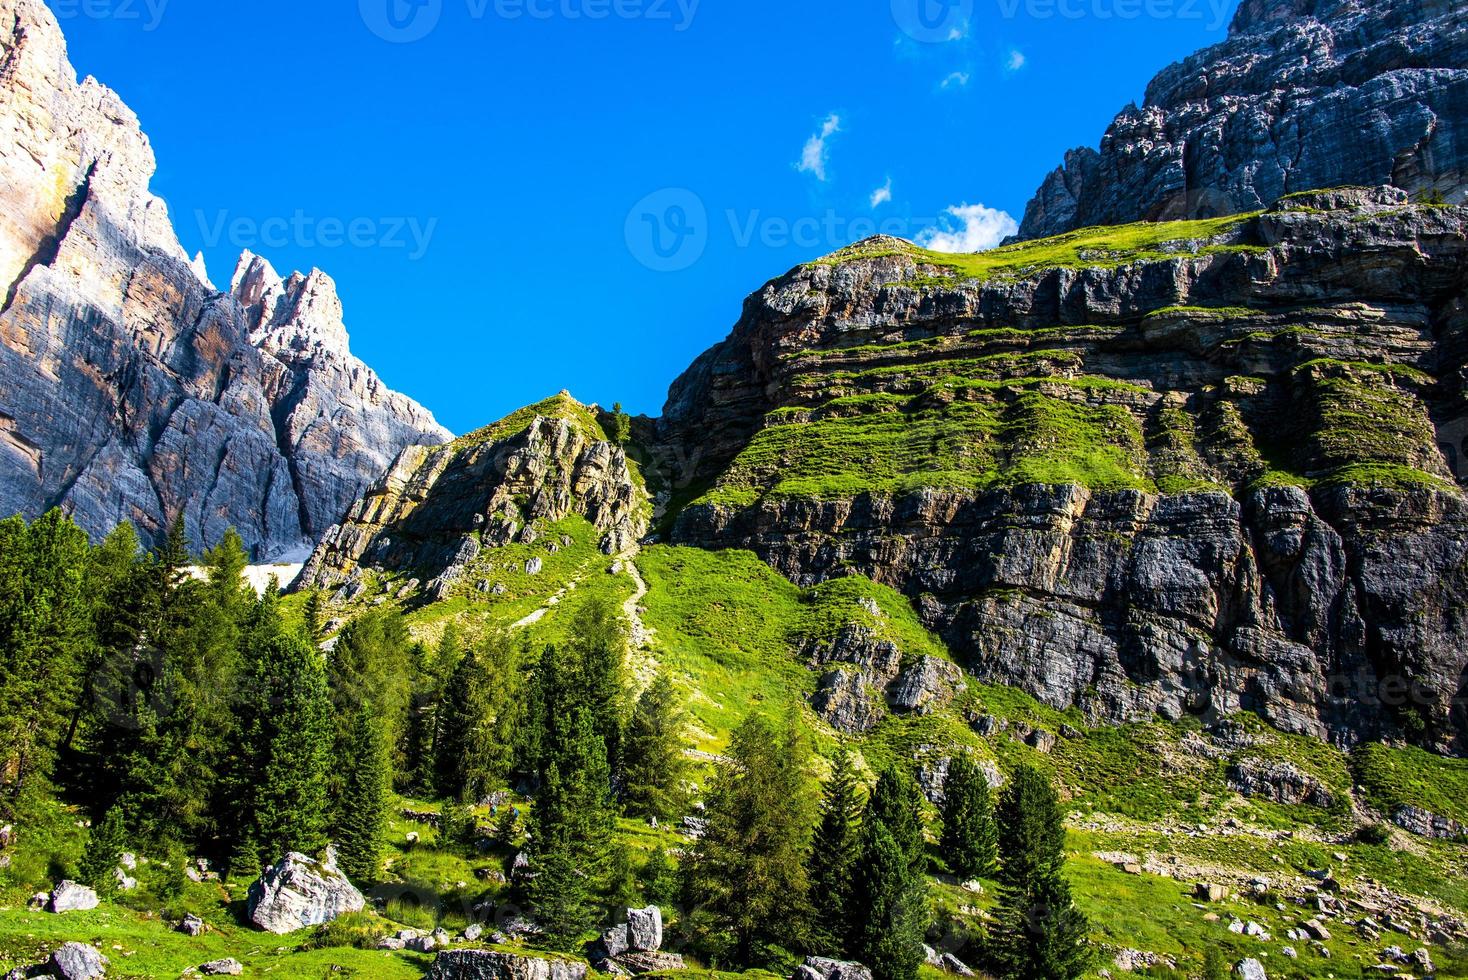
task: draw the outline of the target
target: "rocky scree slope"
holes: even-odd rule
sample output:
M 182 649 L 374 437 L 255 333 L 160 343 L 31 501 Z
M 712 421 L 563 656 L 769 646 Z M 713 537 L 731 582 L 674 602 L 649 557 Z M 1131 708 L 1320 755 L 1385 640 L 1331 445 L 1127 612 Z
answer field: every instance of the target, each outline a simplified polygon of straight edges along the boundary
M 332 590 L 339 602 L 350 602 L 363 591 L 366 574 L 417 575 L 404 588 L 413 593 L 422 585 L 433 600 L 492 590 L 496 551 L 512 544 L 533 546 L 551 555 L 572 542 L 547 533 L 550 526 L 573 514 L 583 517 L 599 533 L 599 546 L 604 555 L 618 555 L 635 546 L 646 530 L 652 510 L 641 477 L 625 449 L 608 438 L 596 414 L 564 393 L 440 448 L 411 447 L 324 538 L 304 572 L 299 586 Z M 534 576 L 545 559 L 531 557 L 518 572 Z
M 1098 151 L 1086 147 L 1068 153 L 1064 165 L 1048 176 L 1027 209 L 1018 238 L 1031 240 L 1100 224 L 1211 217 L 1260 209 L 1287 193 L 1351 184 L 1370 186 L 1391 184 L 1413 193 L 1434 192 L 1460 204 L 1468 193 L 1468 8 L 1455 0 L 1244 0 L 1226 41 L 1165 70 L 1149 86 L 1142 107 L 1129 106 L 1115 118 Z
M 372 370 L 351 355 L 334 284 L 320 272 L 281 279 L 264 260 L 245 254 L 226 293 L 211 286 L 199 260 L 190 263 L 173 232 L 164 203 L 147 189 L 155 167 L 153 152 L 132 111 L 91 77 L 78 84 L 55 18 L 40 0 L 0 0 L 0 290 L 0 511 L 31 516 L 63 506 L 91 533 L 101 535 L 125 519 L 137 525 L 146 541 L 155 541 L 180 513 L 193 543 L 210 546 L 232 525 L 258 559 L 272 557 L 317 540 L 406 445 L 443 443 L 450 435 L 419 405 L 387 388 Z
M 891 238 L 868 241 L 774 281 L 749 300 L 732 337 L 706 354 L 673 387 L 655 454 L 682 495 L 670 536 L 675 544 L 752 550 L 799 585 L 858 573 L 901 591 L 980 681 L 1021 686 L 1054 707 L 1077 705 L 1099 720 L 1259 713 L 1280 728 L 1346 744 L 1401 735 L 1440 749 L 1464 749 L 1468 684 L 1468 506 L 1457 479 L 1468 476 L 1468 402 L 1464 402 L 1468 208 L 1412 206 L 1403 191 L 1388 188 L 1299 195 L 1264 213 L 1207 221 L 1097 229 L 971 256 L 936 255 Z

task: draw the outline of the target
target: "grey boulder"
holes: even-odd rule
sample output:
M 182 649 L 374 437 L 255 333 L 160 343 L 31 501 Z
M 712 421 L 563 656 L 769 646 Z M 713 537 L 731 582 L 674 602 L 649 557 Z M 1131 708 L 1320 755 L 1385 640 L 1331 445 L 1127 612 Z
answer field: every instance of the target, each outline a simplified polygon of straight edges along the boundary
M 627 909 L 629 946 L 632 950 L 643 952 L 655 952 L 661 949 L 663 942 L 663 920 L 660 908 L 654 905 L 644 909 Z
M 99 904 L 98 894 L 92 889 L 69 880 L 65 880 L 58 884 L 51 894 L 47 903 L 47 911 L 58 914 L 76 911 L 85 911 L 97 908 Z
M 870 969 L 858 963 L 819 957 L 809 957 L 794 975 L 793 980 L 874 980 Z
M 107 961 L 98 950 L 89 945 L 74 942 L 70 942 L 57 949 L 52 955 L 48 964 L 49 971 L 63 980 L 90 980 L 104 975 Z
M 201 974 L 212 976 L 238 976 L 243 974 L 244 970 L 243 965 L 238 961 L 232 958 L 227 958 L 202 964 L 198 969 Z
M 261 929 L 279 935 L 330 922 L 344 914 L 361 911 L 366 905 L 363 896 L 337 868 L 329 853 L 326 860 L 317 860 L 298 853 L 291 853 L 276 864 L 250 887 L 248 899 L 248 920 Z

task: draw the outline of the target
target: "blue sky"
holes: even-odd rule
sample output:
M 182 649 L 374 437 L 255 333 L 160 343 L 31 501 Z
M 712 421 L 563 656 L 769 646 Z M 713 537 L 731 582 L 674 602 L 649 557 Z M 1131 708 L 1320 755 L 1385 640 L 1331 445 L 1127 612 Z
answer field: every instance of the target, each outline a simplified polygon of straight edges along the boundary
M 319 266 L 338 281 L 355 350 L 393 386 L 424 402 L 455 432 L 465 432 L 566 387 L 580 398 L 657 415 L 670 383 L 699 353 L 728 334 L 747 295 L 786 270 L 880 229 L 954 249 L 984 244 L 1015 216 L 1068 147 L 1097 143 L 1110 119 L 1164 66 L 1223 37 L 1236 0 L 252 0 L 49 0 L 69 38 L 74 65 L 116 89 L 138 113 L 160 159 L 154 190 L 168 201 L 184 248 L 203 251 L 215 282 L 225 284 L 242 247 L 264 254 L 283 272 Z

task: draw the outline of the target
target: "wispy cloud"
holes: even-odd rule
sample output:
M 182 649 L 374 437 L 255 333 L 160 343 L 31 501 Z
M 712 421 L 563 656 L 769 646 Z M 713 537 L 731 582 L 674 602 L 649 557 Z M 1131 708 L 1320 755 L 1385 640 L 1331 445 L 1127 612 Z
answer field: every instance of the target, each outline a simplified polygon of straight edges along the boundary
M 994 248 L 1005 238 L 1016 233 L 1019 227 L 1014 218 L 1006 212 L 984 206 L 963 204 L 946 209 L 945 214 L 950 220 L 941 221 L 942 227 L 929 228 L 920 233 L 917 240 L 920 245 L 934 251 L 948 253 L 971 253 Z
M 892 190 L 893 182 L 891 177 L 888 177 L 884 185 L 873 192 L 870 199 L 870 205 L 873 210 L 885 203 L 889 203 L 892 199 Z
M 1027 65 L 1027 59 L 1024 53 L 1016 49 L 1012 49 L 1006 57 L 1005 62 L 1006 71 L 1013 73 L 1021 70 Z
M 829 157 L 827 143 L 831 136 L 840 132 L 840 117 L 832 113 L 823 123 L 819 132 L 811 137 L 805 145 L 800 163 L 796 166 L 800 172 L 812 174 L 818 180 L 824 183 L 827 179 L 827 165 Z
M 948 89 L 958 87 L 966 87 L 969 83 L 971 79 L 970 73 L 963 71 L 955 71 L 946 77 L 941 84 L 942 89 Z

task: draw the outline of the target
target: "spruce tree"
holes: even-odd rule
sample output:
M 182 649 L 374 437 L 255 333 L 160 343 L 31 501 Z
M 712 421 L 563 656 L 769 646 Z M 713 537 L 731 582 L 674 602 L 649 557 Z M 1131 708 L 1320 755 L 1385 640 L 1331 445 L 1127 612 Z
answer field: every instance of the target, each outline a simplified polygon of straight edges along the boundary
M 514 729 L 520 716 L 517 650 L 506 638 L 494 638 L 482 650 L 465 653 L 445 686 L 437 713 L 437 730 L 434 741 L 434 786 L 440 797 L 475 800 L 505 784 L 513 764 Z
M 121 855 L 126 845 L 126 833 L 122 811 L 116 806 L 107 811 L 102 820 L 93 826 L 78 869 L 78 880 L 102 894 L 111 894 L 117 887 L 116 871 L 119 866 Z
M 637 702 L 629 719 L 624 739 L 624 763 L 622 775 L 623 801 L 629 816 L 670 820 L 684 814 L 689 801 L 686 787 L 690 766 L 684 754 L 686 739 L 686 720 L 680 707 L 676 690 L 668 677 L 659 676 Z
M 338 768 L 346 773 L 334 836 L 338 851 L 340 868 L 354 881 L 360 883 L 375 881 L 380 869 L 383 835 L 386 824 L 390 779 L 390 762 L 381 723 L 369 705 L 364 705 L 357 714 L 349 754 L 337 760 Z
M 926 846 L 921 794 L 913 779 L 893 767 L 882 773 L 864 816 L 861 855 L 852 904 L 854 912 L 855 950 L 860 960 L 871 968 L 877 980 L 913 980 L 925 957 L 924 944 L 927 922 Z
M 941 853 L 951 872 L 962 879 L 987 878 L 995 873 L 997 866 L 997 834 L 992 797 L 987 776 L 969 756 L 961 754 L 951 764 L 945 788 Z
M 1050 781 L 1036 769 L 1020 766 L 1003 795 L 997 812 L 1001 861 L 1001 884 L 996 927 L 991 936 L 990 958 L 999 976 L 1012 980 L 1074 980 L 1087 972 L 1093 957 L 1087 940 L 1088 924 L 1074 904 L 1068 883 L 1063 876 L 1065 829 L 1057 795 Z
M 528 892 L 538 920 L 546 926 L 546 942 L 551 948 L 571 952 L 602 920 L 604 899 L 612 863 L 615 822 L 610 793 L 611 782 L 605 747 L 590 710 L 581 707 L 560 729 L 565 733 L 550 747 L 550 760 L 533 815 L 531 862 L 534 875 Z
M 250 653 L 242 714 L 247 721 L 239 733 L 234 798 L 239 808 L 234 852 L 270 862 L 291 851 L 315 853 L 327 844 L 327 776 L 331 761 L 331 705 L 321 657 L 302 637 L 279 629 L 279 623 L 270 616 Z
M 855 759 L 849 748 L 843 745 L 834 759 L 833 773 L 824 790 L 820 822 L 812 846 L 809 875 L 814 916 L 812 942 L 818 952 L 839 959 L 851 957 L 854 940 L 852 931 L 854 879 L 861 852 L 862 793 L 855 769 Z
M 870 817 L 863 831 L 863 844 L 855 885 L 859 913 L 856 946 L 861 961 L 871 969 L 876 980 L 914 980 L 925 960 L 924 939 L 927 926 L 927 896 L 925 879 L 914 871 L 909 855 L 884 822 Z
M 678 884 L 677 869 L 664 848 L 660 847 L 652 852 L 642 870 L 643 894 L 648 901 L 665 909 L 670 908 L 676 903 L 678 896 Z
M 798 717 L 792 713 L 781 730 L 760 715 L 753 715 L 736 730 L 729 751 L 730 763 L 717 774 L 709 794 L 706 832 L 693 848 L 685 867 L 685 898 L 696 919 L 704 923 L 703 945 L 745 967 L 773 963 L 808 940 L 810 914 L 807 861 L 815 818 L 808 770 L 811 754 Z
M 59 511 L 52 511 L 28 526 L 17 517 L 0 523 L 0 679 L 0 815 L 10 815 L 32 782 L 45 783 L 74 707 L 86 658 L 90 613 L 83 588 L 91 551 L 85 533 Z

